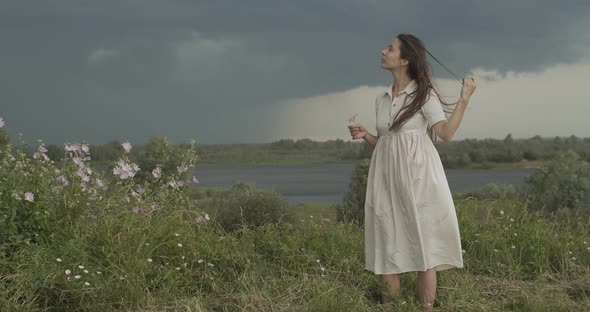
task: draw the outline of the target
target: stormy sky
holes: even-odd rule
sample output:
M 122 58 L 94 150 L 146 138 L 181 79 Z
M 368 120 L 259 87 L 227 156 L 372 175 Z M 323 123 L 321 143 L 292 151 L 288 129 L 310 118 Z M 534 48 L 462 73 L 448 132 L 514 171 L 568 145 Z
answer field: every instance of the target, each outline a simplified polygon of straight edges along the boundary
M 370 132 L 375 133 L 374 98 L 392 82 L 391 73 L 379 68 L 380 52 L 399 32 L 411 33 L 420 38 L 432 54 L 459 76 L 475 76 L 480 82 L 454 138 L 503 138 L 510 132 L 514 138 L 526 138 L 537 135 L 590 137 L 587 119 L 590 113 L 586 82 L 590 71 L 590 1 L 494 1 L 274 0 L 229 1 L 49 0 L 0 0 L 0 114 L 13 141 L 22 133 L 25 141 L 61 144 L 83 140 L 97 145 L 118 139 L 140 144 L 153 135 L 167 136 L 174 144 L 194 139 L 200 144 L 261 143 L 287 138 L 349 139 L 346 119 L 355 112 Z M 462 86 L 430 57 L 436 87 L 450 101 L 455 101 Z

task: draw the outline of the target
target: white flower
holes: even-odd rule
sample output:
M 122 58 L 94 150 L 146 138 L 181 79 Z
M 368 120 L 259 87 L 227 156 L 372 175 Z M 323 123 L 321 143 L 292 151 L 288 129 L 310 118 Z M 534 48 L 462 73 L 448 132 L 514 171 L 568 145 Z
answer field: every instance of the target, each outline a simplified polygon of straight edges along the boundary
M 58 262 L 62 262 L 62 259 L 61 258 L 57 258 L 56 261 Z
M 88 274 L 86 273 L 89 273 L 89 271 L 85 269 L 84 272 L 84 273 Z
M 5 123 L 2 117 L 0 117 L 0 128 L 4 127 L 5 125 Z
M 502 209 L 500 212 L 501 215 L 504 215 L 504 211 Z
M 205 220 L 210 220 L 210 218 L 208 214 L 205 214 Z
M 159 179 L 161 176 L 161 169 L 158 167 L 156 167 L 156 168 L 152 170 L 152 175 L 155 177 L 153 178 Z
M 179 270 L 180 270 L 180 267 L 177 267 L 174 269 Z
M 464 250 L 462 250 L 463 255 L 466 251 Z
M 212 267 L 215 265 L 212 263 L 207 263 L 207 265 Z
M 192 176 L 192 182 L 195 183 L 199 183 L 199 180 L 194 176 Z
M 184 260 L 185 258 L 185 256 L 182 256 L 181 259 Z
M 153 260 L 150 258 L 148 258 L 147 261 L 151 263 Z
M 80 279 L 81 277 L 81 275 L 75 275 L 74 278 L 76 279 Z
M 177 245 L 178 247 L 182 247 L 184 246 L 180 243 L 178 243 Z
M 496 249 L 494 249 L 494 252 L 498 252 L 498 250 Z
M 320 266 L 320 269 L 323 271 L 321 272 L 325 271 L 325 268 L 323 266 Z
M 71 274 L 71 270 L 67 269 L 66 271 L 65 269 L 65 274 L 67 275 Z
M 510 247 L 513 249 L 517 248 L 513 245 Z
M 186 172 L 188 170 L 187 166 L 177 166 L 177 171 L 180 173 Z
M 511 220 L 509 221 L 514 222 L 514 219 L 512 218 L 509 219 Z
M 197 262 L 200 264 L 204 262 L 204 260 L 203 259 L 199 259 Z M 589 249 L 590 251 L 590 246 Z
M 180 236 L 178 233 L 173 234 L 177 237 Z
M 30 192 L 26 192 L 24 195 L 24 200 L 31 202 L 35 201 L 34 200 L 34 194 Z
M 315 261 L 318 263 L 320 263 L 320 260 L 318 259 Z
M 96 274 L 101 275 L 102 273 L 103 272 L 97 271 Z
M 85 269 L 86 268 L 82 265 L 77 266 L 81 269 Z
M 87 286 L 90 286 L 90 283 L 88 282 L 83 283 Z
M 121 144 L 125 151 L 125 153 L 129 153 L 132 147 L 132 146 L 129 142 L 125 142 Z

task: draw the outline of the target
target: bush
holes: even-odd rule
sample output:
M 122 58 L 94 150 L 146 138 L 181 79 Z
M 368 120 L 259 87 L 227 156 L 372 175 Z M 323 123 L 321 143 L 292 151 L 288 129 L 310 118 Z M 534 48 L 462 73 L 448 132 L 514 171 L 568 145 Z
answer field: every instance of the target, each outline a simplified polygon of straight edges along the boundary
M 559 153 L 556 158 L 548 162 L 539 170 L 530 175 L 525 181 L 529 189 L 530 208 L 536 210 L 541 210 L 549 212 L 554 212 L 563 208 L 574 209 L 590 210 L 590 167 L 589 163 L 583 160 L 572 150 Z
M 224 193 L 214 198 L 211 202 L 211 208 L 215 210 L 215 214 L 214 218 L 226 231 L 232 231 L 241 225 L 258 226 L 269 223 L 280 223 L 285 221 L 289 218 L 287 214 L 288 203 L 280 194 L 272 190 L 260 189 L 245 183 L 237 183 Z
M 364 208 L 366 193 L 368 173 L 370 163 L 370 159 L 363 159 L 356 163 L 354 171 L 349 184 L 348 189 L 344 196 L 342 203 L 335 206 L 337 213 L 337 219 L 339 222 L 344 220 L 356 222 L 361 226 L 364 222 Z

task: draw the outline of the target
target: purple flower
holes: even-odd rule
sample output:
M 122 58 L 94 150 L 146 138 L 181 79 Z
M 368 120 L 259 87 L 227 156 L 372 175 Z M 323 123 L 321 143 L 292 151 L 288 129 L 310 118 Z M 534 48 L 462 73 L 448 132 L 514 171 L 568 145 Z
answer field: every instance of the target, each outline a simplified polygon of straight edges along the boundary
M 356 113 L 348 119 L 348 122 L 355 122 L 356 120 L 356 116 L 357 118 L 358 113 Z
M 192 182 L 195 183 L 199 183 L 199 181 L 194 175 L 192 178 Z
M 129 142 L 125 142 L 121 144 L 125 151 L 125 153 L 129 153 L 132 147 L 132 146 Z
M 140 168 L 135 164 L 129 164 L 127 163 L 123 160 L 119 160 L 118 164 L 117 165 L 113 170 L 113 174 L 114 174 L 118 176 L 122 179 L 126 179 L 134 176 Z
M 72 145 L 67 145 L 65 146 L 65 150 L 69 152 L 75 152 L 80 151 L 80 147 L 76 144 L 70 144 Z
M 35 201 L 34 200 L 34 194 L 30 192 L 26 192 L 24 195 L 24 200 L 31 202 Z
M 81 146 L 81 150 L 86 154 L 89 154 L 89 148 L 88 144 L 84 144 Z
M 187 166 L 177 166 L 177 171 L 180 173 L 186 172 L 188 170 Z

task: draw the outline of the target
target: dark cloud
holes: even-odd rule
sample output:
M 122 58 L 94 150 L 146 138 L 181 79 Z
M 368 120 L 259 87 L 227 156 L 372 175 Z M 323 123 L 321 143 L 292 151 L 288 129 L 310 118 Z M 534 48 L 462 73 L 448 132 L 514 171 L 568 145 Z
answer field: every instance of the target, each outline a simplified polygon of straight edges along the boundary
M 0 82 L 2 86 L 0 110 L 13 137 L 20 131 L 32 142 L 39 138 L 52 143 L 83 139 L 98 143 L 120 138 L 141 142 L 153 134 L 165 135 L 175 142 L 196 138 L 201 143 L 257 142 L 268 133 L 269 110 L 281 99 L 310 96 L 347 89 L 364 84 L 388 84 L 391 76 L 379 68 L 379 52 L 397 33 L 408 32 L 419 36 L 435 56 L 460 76 L 476 66 L 500 71 L 537 71 L 556 63 L 572 63 L 588 56 L 590 38 L 584 34 L 590 23 L 589 15 L 590 3 L 583 1 L 556 2 L 552 1 L 459 1 L 405 2 L 357 0 L 333 1 L 142 1 L 78 1 L 0 1 Z M 431 60 L 435 74 L 448 77 L 441 67 Z

